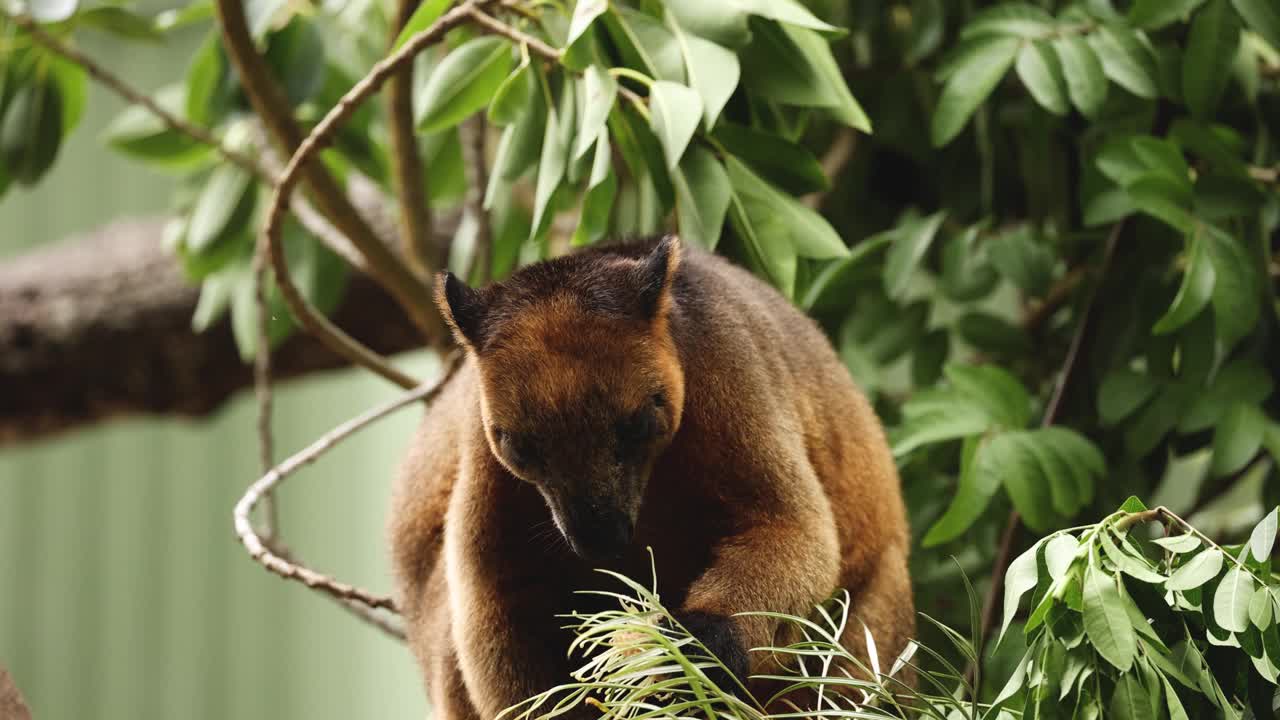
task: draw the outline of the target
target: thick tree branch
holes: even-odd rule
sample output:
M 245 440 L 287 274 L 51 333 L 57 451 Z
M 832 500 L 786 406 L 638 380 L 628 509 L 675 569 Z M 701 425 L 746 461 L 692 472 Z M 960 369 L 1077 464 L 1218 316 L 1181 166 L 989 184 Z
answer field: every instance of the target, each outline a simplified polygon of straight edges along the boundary
M 31 716 L 30 710 L 10 675 L 4 668 L 0 665 L 0 719 L 7 720 L 30 720 Z
M 190 328 L 200 289 L 182 276 L 178 261 L 160 245 L 164 218 L 120 221 L 90 233 L 0 263 L 0 445 L 28 440 L 121 415 L 148 414 L 208 415 L 252 381 L 252 369 L 240 359 L 227 318 L 200 334 Z M 367 276 L 354 274 L 334 320 L 376 351 L 389 355 L 422 346 L 421 336 L 390 296 Z M 278 347 L 273 356 L 275 378 L 282 379 L 348 364 L 313 338 L 299 333 Z
M 447 258 L 443 249 L 435 246 L 431 232 L 431 211 L 428 200 L 427 188 L 417 141 L 412 100 L 414 69 L 411 62 L 390 79 L 387 90 L 388 122 L 393 177 L 399 202 L 402 239 L 402 253 L 421 278 L 429 278 L 434 269 L 442 268 Z M 392 47 L 401 30 L 408 21 L 419 4 L 418 0 L 397 0 L 397 16 L 391 32 Z
M 445 335 L 442 322 L 431 300 L 429 289 L 406 268 L 352 205 L 332 175 L 321 164 L 313 163 L 303 169 L 303 176 L 311 191 L 318 210 L 356 246 L 367 260 L 373 275 L 391 292 L 429 340 L 437 341 Z M 279 85 L 272 78 L 268 67 L 254 45 L 240 0 L 218 0 L 215 4 L 226 49 L 254 111 L 261 118 L 275 142 L 286 153 L 293 154 L 302 142 L 302 132 Z

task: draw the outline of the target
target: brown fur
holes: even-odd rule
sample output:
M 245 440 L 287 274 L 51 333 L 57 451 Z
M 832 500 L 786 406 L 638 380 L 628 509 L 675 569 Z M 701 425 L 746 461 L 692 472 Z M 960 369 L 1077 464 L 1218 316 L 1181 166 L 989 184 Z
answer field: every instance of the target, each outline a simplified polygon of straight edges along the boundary
M 636 521 L 632 542 L 611 566 L 641 580 L 648 576 L 647 546 L 654 548 L 663 602 L 688 617 L 726 618 L 743 611 L 766 610 L 804 615 L 839 586 L 851 592 L 855 615 L 872 630 L 884 663 L 897 656 L 915 629 L 907 568 L 908 535 L 897 475 L 879 422 L 818 327 L 763 282 L 711 254 L 652 241 L 588 251 L 529 267 L 498 286 L 473 291 L 451 281 L 440 285 L 439 299 L 469 357 L 429 411 L 398 481 L 390 528 L 401 603 L 437 716 L 445 720 L 488 720 L 508 706 L 568 679 L 567 634 L 555 614 L 594 607 L 573 591 L 610 584 L 569 548 L 577 531 L 568 522 L 572 505 L 611 509 Z M 656 390 L 661 392 L 648 445 L 617 463 L 622 441 L 608 442 L 615 417 L 647 406 Z M 723 619 L 740 647 L 768 645 L 778 627 L 771 620 Z M 862 626 L 854 620 L 844 641 L 861 653 Z M 764 655 L 751 653 L 751 672 L 764 670 Z

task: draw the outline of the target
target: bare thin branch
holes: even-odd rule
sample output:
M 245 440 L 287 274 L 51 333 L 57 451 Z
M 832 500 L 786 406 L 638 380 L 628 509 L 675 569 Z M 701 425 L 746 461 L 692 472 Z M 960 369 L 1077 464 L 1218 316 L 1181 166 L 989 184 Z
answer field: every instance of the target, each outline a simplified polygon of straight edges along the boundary
M 271 182 L 275 178 L 249 156 L 228 147 L 208 130 L 193 124 L 169 112 L 145 94 L 135 89 L 91 58 L 48 34 L 30 17 L 24 15 L 8 16 L 19 27 L 23 29 L 38 43 L 48 50 L 81 67 L 93 78 L 129 102 L 141 106 L 161 120 L 169 128 L 208 146 L 228 161 L 267 182 Z
M 251 513 L 265 495 L 271 492 L 285 479 L 301 468 L 315 461 L 323 454 L 359 430 L 399 409 L 415 403 L 428 401 L 437 394 L 460 365 L 456 354 L 448 359 L 439 377 L 334 428 L 306 448 L 275 466 L 249 487 L 233 509 L 233 521 L 236 534 L 252 558 L 270 571 L 288 579 L 296 580 L 312 588 L 345 601 L 355 601 L 368 607 L 394 611 L 395 605 L 391 598 L 372 593 L 288 560 L 271 551 L 251 522 Z
M 388 122 L 393 176 L 399 201 L 402 254 L 421 279 L 429 278 L 434 268 L 442 267 L 447 256 L 433 241 L 431 210 L 428 199 L 426 182 L 416 137 L 412 97 L 414 67 L 410 62 L 391 77 L 387 89 Z M 419 4 L 418 0 L 397 0 L 397 21 L 392 25 L 391 40 L 392 44 Z
M 1122 220 L 1114 225 L 1106 241 L 1095 287 L 1084 307 L 1066 355 L 1056 384 L 1041 421 L 1041 427 L 1049 427 L 1057 422 L 1065 392 L 1075 376 L 1080 352 L 1085 336 L 1092 328 L 1096 302 L 1100 293 L 1101 279 L 1110 267 L 1119 239 L 1127 223 Z M 980 627 L 980 645 L 977 649 L 978 663 L 982 661 L 984 647 L 995 625 L 996 607 L 1002 593 L 1004 577 L 1012 557 L 1016 532 L 1021 520 L 1019 513 L 1013 509 L 1009 514 L 992 569 L 991 582 L 983 602 Z M 970 663 L 965 673 L 967 682 L 973 678 L 977 663 Z
M 486 150 L 487 126 L 484 116 L 477 114 L 462 124 L 460 128 L 464 165 L 468 187 L 464 201 L 465 211 L 476 225 L 474 247 L 470 267 L 464 276 L 473 282 L 482 283 L 488 279 L 492 252 L 492 230 L 489 213 L 484 206 L 484 196 L 488 183 L 488 171 L 486 165 Z
M 824 174 L 833 185 L 837 178 L 853 157 L 857 143 L 857 132 L 851 127 L 842 127 L 821 159 L 821 165 Z M 829 194 L 830 190 L 824 190 L 806 195 L 802 201 L 808 206 L 815 209 L 821 208 Z
M 477 0 L 468 0 L 442 16 L 430 27 L 412 38 L 394 53 L 381 61 L 346 93 L 300 144 L 278 180 L 266 217 L 260 242 L 268 249 L 278 285 L 286 302 L 295 316 L 304 327 L 353 363 L 363 366 L 406 388 L 417 386 L 417 382 L 353 339 L 312 307 L 301 295 L 289 276 L 280 237 L 287 200 L 303 169 L 337 128 L 345 120 L 395 73 L 412 61 L 415 55 L 443 38 L 446 32 L 467 20 Z

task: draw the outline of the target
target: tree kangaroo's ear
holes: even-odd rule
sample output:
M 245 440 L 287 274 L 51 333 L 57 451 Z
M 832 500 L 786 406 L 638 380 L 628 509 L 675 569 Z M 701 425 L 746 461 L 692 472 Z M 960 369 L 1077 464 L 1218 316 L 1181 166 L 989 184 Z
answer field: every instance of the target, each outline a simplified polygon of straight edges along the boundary
M 670 288 L 679 265 L 681 252 L 681 243 L 675 235 L 665 235 L 657 244 L 638 269 L 638 292 L 639 312 L 647 319 L 653 319 L 665 314 L 669 310 L 671 301 Z
M 435 285 L 435 301 L 443 317 L 450 327 L 459 343 L 473 350 L 478 350 L 483 340 L 483 332 L 486 309 L 485 303 L 481 293 L 471 288 L 449 271 L 437 273 Z

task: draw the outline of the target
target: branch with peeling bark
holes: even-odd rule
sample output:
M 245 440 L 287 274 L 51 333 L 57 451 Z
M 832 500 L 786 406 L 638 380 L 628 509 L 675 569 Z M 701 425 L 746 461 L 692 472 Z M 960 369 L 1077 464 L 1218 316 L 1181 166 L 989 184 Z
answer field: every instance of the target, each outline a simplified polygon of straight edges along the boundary
M 0 446 L 37 439 L 115 417 L 156 414 L 202 417 L 217 411 L 226 401 L 252 384 L 252 373 L 238 353 L 228 318 L 197 334 L 191 325 L 199 294 L 161 242 L 166 217 L 119 221 L 12 258 L 0 264 L 0 382 Z M 392 354 L 423 347 L 421 336 L 379 284 L 365 274 L 353 273 L 341 302 L 333 314 L 334 321 L 380 353 Z M 285 379 L 348 366 L 346 361 L 313 338 L 299 332 L 272 352 L 275 377 Z M 452 234 L 456 216 L 441 218 L 441 233 Z

